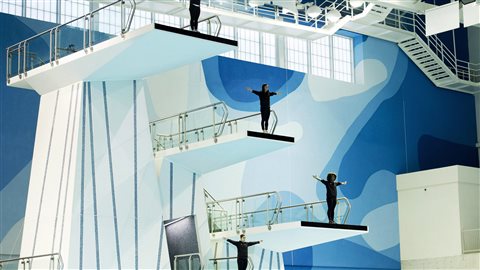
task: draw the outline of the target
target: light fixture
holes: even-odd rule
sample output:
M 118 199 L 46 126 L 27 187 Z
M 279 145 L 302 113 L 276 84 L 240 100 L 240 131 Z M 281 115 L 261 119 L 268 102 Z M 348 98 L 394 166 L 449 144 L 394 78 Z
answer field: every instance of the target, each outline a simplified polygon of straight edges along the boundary
M 361 7 L 364 3 L 364 1 L 356 0 L 350 0 L 349 3 L 352 8 L 356 8 Z
M 320 15 L 322 11 L 318 6 L 314 5 L 313 5 L 309 7 L 306 12 L 308 16 L 312 18 L 316 18 Z
M 341 15 L 339 11 L 334 8 L 333 8 L 329 10 L 326 15 L 326 19 L 330 22 L 335 23 L 339 21 L 341 17 Z

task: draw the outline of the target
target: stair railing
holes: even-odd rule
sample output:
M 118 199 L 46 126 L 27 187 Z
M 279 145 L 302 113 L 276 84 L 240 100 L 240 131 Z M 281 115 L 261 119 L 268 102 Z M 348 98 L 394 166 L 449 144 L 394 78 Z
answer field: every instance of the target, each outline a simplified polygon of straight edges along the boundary
M 480 63 L 470 63 L 470 62 L 457 59 L 456 53 L 451 51 L 441 40 L 437 35 L 426 36 L 426 25 L 424 19 L 418 14 L 406 11 L 402 11 L 394 9 L 385 20 L 382 24 L 412 33 L 413 33 L 416 39 L 421 41 L 449 68 L 451 72 L 459 78 L 459 79 L 476 83 L 480 82 Z
M 218 37 L 220 33 L 222 25 L 221 21 L 218 15 L 214 15 L 198 21 L 198 24 L 200 24 L 204 22 L 206 22 L 207 26 L 207 34 L 209 35 L 213 35 Z M 215 32 L 212 32 L 212 23 L 216 25 L 217 26 Z M 185 25 L 187 26 L 182 27 L 182 29 L 187 29 L 191 26 L 189 25 Z
M 95 44 L 111 38 L 108 34 L 103 34 L 104 37 L 97 42 L 93 33 L 97 31 L 94 21 L 98 14 L 115 5 L 120 5 L 121 9 L 122 22 L 120 33 L 122 35 L 129 31 L 133 18 L 136 7 L 136 0 L 129 0 L 130 4 L 130 12 L 126 21 L 124 14 L 127 8 L 124 0 L 117 0 L 77 18 L 35 35 L 7 48 L 7 66 L 6 71 L 7 83 L 10 83 L 10 79 L 15 76 L 19 76 L 20 80 L 24 76 L 28 76 L 27 72 L 46 63 L 50 63 L 51 65 L 58 64 L 59 59 L 65 56 L 83 49 L 86 53 Z M 63 35 L 68 37 L 78 33 L 83 32 L 83 36 L 81 44 L 76 44 L 77 40 L 75 38 L 66 40 L 61 39 Z M 49 61 L 34 62 L 36 61 L 28 61 L 31 54 L 36 54 L 38 58 L 45 59 Z M 46 48 L 44 44 L 48 44 Z
M 4 260 L 0 260 L 0 269 L 3 269 L 5 265 L 6 265 L 17 262 L 21 264 L 18 267 L 18 269 L 32 269 L 33 261 L 34 259 L 45 258 L 49 258 L 49 265 L 48 269 L 51 270 L 56 270 L 54 269 L 60 270 L 64 268 L 64 266 L 62 258 L 60 253 L 52 253 L 50 254 L 46 254 L 30 256 L 16 258 Z
M 228 109 L 224 103 L 225 102 L 218 102 L 216 103 L 204 106 L 173 115 L 151 122 L 150 123 L 150 128 L 154 152 L 178 146 L 180 150 L 188 149 L 189 135 L 193 134 L 198 136 L 199 130 L 212 129 L 212 137 L 216 143 L 218 137 L 222 134 L 228 114 Z M 201 127 L 187 128 L 189 115 L 193 115 L 197 113 L 208 111 L 211 110 L 212 114 L 211 122 L 205 125 L 199 126 Z M 166 124 L 170 124 L 170 129 L 163 133 L 160 133 L 159 127 Z M 174 130 L 172 127 L 175 121 L 178 127 Z M 222 111 L 218 119 L 217 113 L 220 108 Z M 170 142 L 170 147 L 167 146 L 168 142 Z M 177 141 L 173 142 L 176 137 Z
M 174 270 L 180 269 L 185 270 L 194 270 L 194 268 L 193 267 L 193 260 L 196 256 L 198 258 L 199 262 L 199 268 L 195 270 L 200 270 L 202 267 L 202 261 L 200 253 L 192 253 L 188 254 L 174 255 Z M 181 260 L 186 258 L 187 260 L 188 268 L 186 269 L 183 267 L 178 267 L 180 259 Z
M 209 219 L 210 224 L 210 233 L 214 233 L 218 231 L 236 230 L 238 232 L 243 229 L 251 227 L 254 222 L 256 224 L 254 218 L 261 219 L 257 226 L 266 225 L 270 227 L 278 220 L 279 208 L 280 210 L 282 202 L 279 192 L 265 192 L 256 194 L 208 202 L 206 202 L 207 209 L 215 209 L 215 205 L 221 206 L 221 209 L 226 212 L 219 216 L 214 216 L 212 211 L 210 213 L 211 219 Z M 262 217 L 253 214 L 262 213 Z M 256 210 L 259 206 L 262 210 Z
M 218 257 L 220 258 L 215 258 L 209 259 L 213 264 L 213 269 L 218 270 L 220 269 L 221 270 L 228 268 L 224 266 L 219 266 L 219 262 L 226 261 L 235 260 L 235 262 L 232 262 L 236 264 L 236 261 L 237 257 Z M 252 270 L 254 269 L 253 263 L 251 258 L 249 255 L 247 259 L 248 260 L 248 264 L 247 269 Z M 237 267 L 231 267 L 234 269 Z

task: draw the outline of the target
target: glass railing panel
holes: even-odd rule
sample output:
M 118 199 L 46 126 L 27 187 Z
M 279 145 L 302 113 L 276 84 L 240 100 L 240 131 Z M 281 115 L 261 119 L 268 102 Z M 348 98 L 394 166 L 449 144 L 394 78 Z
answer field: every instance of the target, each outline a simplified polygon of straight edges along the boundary
M 14 46 L 16 47 L 10 47 L 7 53 L 7 78 L 12 78 L 10 77 L 16 76 L 23 72 L 23 56 L 22 58 L 23 52 L 23 47 Z
M 61 256 L 57 253 L 52 253 L 54 254 L 49 254 L 33 256 L 27 257 L 13 258 L 2 260 L 0 260 L 0 269 L 4 270 L 5 269 L 46 269 L 51 270 L 64 269 L 64 265 Z
M 180 132 L 182 123 L 180 116 L 171 117 L 157 121 L 150 126 L 151 130 L 152 140 L 154 151 L 159 151 L 176 147 L 178 147 L 182 140 Z
M 212 202 L 207 202 L 207 211 L 209 219 L 209 227 L 211 232 L 234 230 L 238 230 L 251 227 L 270 225 L 275 222 L 279 207 L 281 204 L 281 200 L 278 194 L 279 193 L 272 192 L 230 199 Z
M 84 49 L 88 45 L 84 43 L 84 36 L 87 36 L 87 33 L 83 27 L 83 23 L 89 23 L 82 18 L 82 19 L 74 21 L 68 24 L 63 25 L 57 28 L 56 35 L 57 35 L 56 46 L 56 59 L 58 59 Z
M 201 270 L 202 268 L 202 264 L 200 259 L 199 254 L 189 254 L 185 255 L 175 256 L 174 266 L 175 270 Z
M 25 65 L 26 71 L 28 71 L 45 64 L 50 63 L 50 57 L 53 61 L 53 51 L 51 54 L 50 47 L 50 42 L 54 43 L 54 35 L 49 31 L 41 34 L 30 39 L 25 42 L 25 54 L 23 55 L 24 59 L 21 59 L 21 61 L 25 61 Z
M 225 257 L 223 258 L 211 259 L 206 262 L 204 268 L 202 269 L 209 270 L 222 270 L 229 269 L 234 270 L 238 269 L 237 261 L 237 257 Z M 247 270 L 249 270 L 254 269 L 252 261 L 250 257 L 249 256 L 248 261 Z
M 92 30 L 87 40 L 91 41 L 90 47 L 91 46 L 98 44 L 122 33 L 121 24 L 121 14 L 122 10 L 120 6 L 113 5 L 106 8 L 97 11 L 91 14 L 92 15 L 88 18 L 89 28 Z M 101 8 L 105 5 L 100 5 Z

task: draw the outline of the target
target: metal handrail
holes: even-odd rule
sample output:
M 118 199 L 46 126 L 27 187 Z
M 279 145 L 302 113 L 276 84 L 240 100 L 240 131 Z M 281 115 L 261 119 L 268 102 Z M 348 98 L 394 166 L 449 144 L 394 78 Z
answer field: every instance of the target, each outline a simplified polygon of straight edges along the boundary
M 93 29 L 92 20 L 95 14 L 114 5 L 120 4 L 122 11 L 121 10 L 122 18 L 121 33 L 124 34 L 129 31 L 134 15 L 136 8 L 136 4 L 135 0 L 128 0 L 131 4 L 131 10 L 126 25 L 124 21 L 123 16 L 125 0 L 118 0 L 90 12 L 84 15 L 39 33 L 17 43 L 8 47 L 7 50 L 7 81 L 9 81 L 11 74 L 11 64 L 9 60 L 13 52 L 18 51 L 18 66 L 17 75 L 21 77 L 22 73 L 26 75 L 27 69 L 26 57 L 27 51 L 27 44 L 31 41 L 46 34 L 49 34 L 49 64 L 59 59 L 58 37 L 59 29 L 64 27 L 72 23 L 79 21 L 83 19 L 83 49 L 85 49 L 92 46 L 92 33 Z M 23 58 L 23 69 L 21 60 Z M 88 20 L 88 26 L 86 25 Z M 23 52 L 23 57 L 22 56 L 22 50 Z
M 296 208 L 302 208 L 304 209 L 313 208 L 314 205 L 325 204 L 327 200 L 323 200 L 319 201 L 292 205 L 279 207 L 274 214 L 274 219 L 272 218 L 266 225 L 279 224 L 278 217 L 285 210 Z M 243 217 L 247 217 L 246 219 L 248 220 L 248 216 L 253 217 L 255 215 L 267 212 L 268 211 L 263 209 L 261 210 L 252 211 L 248 212 L 244 212 L 240 214 L 237 213 L 220 217 L 215 218 L 212 220 L 212 224 L 214 223 L 216 224 L 224 222 L 231 223 L 232 220 L 243 219 Z M 344 201 L 346 205 L 346 212 L 340 216 L 344 219 L 339 222 L 343 224 L 347 222 L 351 209 L 351 205 L 347 197 L 342 197 L 337 199 L 337 203 Z M 306 221 L 310 221 L 309 215 L 307 210 L 306 217 Z M 209 231 L 213 233 L 213 230 Z
M 219 36 L 222 25 L 221 21 L 218 15 L 214 15 L 209 17 L 208 17 L 198 21 L 199 24 L 203 22 L 207 21 L 208 28 L 208 34 L 211 34 L 211 21 L 214 19 L 218 20 L 217 21 L 218 28 L 217 29 L 215 32 L 214 36 Z M 185 25 L 187 26 L 183 26 L 182 29 L 185 29 L 191 26 L 189 25 Z
M 231 260 L 239 258 L 237 257 L 222 257 L 218 258 L 213 258 L 208 260 L 213 261 L 214 264 L 217 265 L 218 262 L 216 261 L 227 260 Z M 254 269 L 252 260 L 250 256 L 247 257 L 249 269 L 253 270 Z M 215 266 L 215 269 L 218 269 L 218 267 L 219 266 Z
M 188 253 L 190 254 L 186 254 L 176 255 L 174 257 L 174 270 L 177 270 L 177 263 L 178 259 L 186 257 L 188 257 L 188 270 L 192 270 L 192 257 L 197 255 L 200 261 L 200 265 L 202 265 L 202 260 L 200 254 L 201 253 Z
M 250 195 L 220 200 L 216 200 L 212 202 L 206 202 L 207 207 L 207 211 L 211 212 L 214 207 L 209 207 L 212 205 L 229 202 L 235 203 L 235 215 L 228 215 L 228 211 L 226 215 L 222 215 L 222 220 L 232 220 L 228 218 L 235 217 L 235 220 L 245 220 L 243 217 L 247 217 L 250 212 L 244 212 L 243 205 L 246 199 L 257 197 L 267 196 L 267 209 L 260 212 L 266 212 L 266 216 L 269 217 L 269 212 L 273 213 L 272 217 L 264 224 L 270 226 L 279 220 L 278 219 L 279 210 L 282 204 L 282 200 L 280 194 L 275 191 L 267 192 Z M 277 198 L 274 208 L 270 208 L 268 199 L 273 195 Z M 209 228 L 210 228 L 210 232 L 213 232 L 214 224 L 214 220 L 220 220 L 217 218 L 212 218 Z M 242 227 L 239 223 L 236 223 L 237 230 L 241 228 L 246 226 L 244 222 Z M 238 219 L 236 217 L 240 217 Z
M 17 261 L 21 262 L 22 265 L 23 263 L 23 269 L 25 269 L 25 263 L 26 263 L 30 264 L 29 270 L 31 266 L 30 261 L 36 258 L 49 257 L 53 261 L 55 256 L 58 256 L 58 263 L 57 269 L 63 269 L 64 266 L 62 257 L 60 253 L 51 253 L 49 254 L 36 255 L 30 256 L 22 257 L 11 259 L 4 260 L 0 260 L 0 269 L 2 268 L 4 263 L 12 262 Z M 51 269 L 55 269 L 54 265 Z

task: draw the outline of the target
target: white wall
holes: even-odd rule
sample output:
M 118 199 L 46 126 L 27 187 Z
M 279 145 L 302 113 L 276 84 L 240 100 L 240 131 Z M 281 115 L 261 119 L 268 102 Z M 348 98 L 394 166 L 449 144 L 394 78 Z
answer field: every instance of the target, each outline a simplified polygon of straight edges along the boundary
M 123 269 L 141 268 L 154 270 L 157 266 L 161 238 L 162 220 L 162 211 L 159 182 L 155 170 L 142 80 L 137 81 L 135 87 L 133 81 L 106 82 L 104 90 L 103 82 L 79 83 L 42 96 L 34 152 L 21 254 L 25 256 L 61 252 L 66 269 L 79 268 L 118 269 L 120 264 Z M 48 268 L 39 260 L 35 260 L 33 268 Z M 168 265 L 168 260 L 160 256 L 161 265 Z
M 471 226 L 478 226 L 473 220 L 478 220 L 478 192 L 466 190 L 474 186 L 477 190 L 480 183 L 478 168 L 473 168 L 461 166 L 448 167 L 400 175 L 397 176 L 398 203 L 399 211 L 401 260 L 404 261 L 436 258 L 462 255 L 461 231 L 465 223 Z

